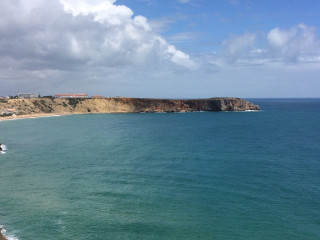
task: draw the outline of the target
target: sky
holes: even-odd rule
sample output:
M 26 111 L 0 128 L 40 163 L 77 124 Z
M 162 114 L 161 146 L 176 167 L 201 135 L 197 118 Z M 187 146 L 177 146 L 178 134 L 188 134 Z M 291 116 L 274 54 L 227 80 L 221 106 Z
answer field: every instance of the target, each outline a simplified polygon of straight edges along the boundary
M 0 0 L 0 96 L 15 95 L 21 92 L 30 92 L 39 93 L 43 96 L 61 93 L 86 93 L 93 95 L 132 97 L 173 98 L 239 97 L 244 98 L 304 98 L 320 97 L 320 0 L 259 0 L 75 0 Z

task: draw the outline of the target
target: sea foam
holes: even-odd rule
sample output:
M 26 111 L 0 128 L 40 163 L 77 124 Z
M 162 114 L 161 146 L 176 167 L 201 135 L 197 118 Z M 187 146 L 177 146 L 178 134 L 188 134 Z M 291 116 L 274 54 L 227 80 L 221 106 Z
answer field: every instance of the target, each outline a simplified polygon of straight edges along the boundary
M 1 149 L 0 154 L 5 154 L 6 152 L 5 151 L 7 150 L 7 146 L 3 144 L 1 144 L 2 151 Z
M 18 238 L 13 235 L 11 235 L 7 234 L 7 231 L 2 227 L 4 226 L 0 226 L 1 232 L 1 234 L 9 240 L 20 240 Z

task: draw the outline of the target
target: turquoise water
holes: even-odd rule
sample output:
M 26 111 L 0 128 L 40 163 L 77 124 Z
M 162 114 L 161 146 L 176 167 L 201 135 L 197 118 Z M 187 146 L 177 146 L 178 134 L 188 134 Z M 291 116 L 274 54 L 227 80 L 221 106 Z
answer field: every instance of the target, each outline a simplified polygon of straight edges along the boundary
M 320 99 L 251 99 L 262 107 L 262 112 L 212 112 L 173 114 L 117 114 L 79 115 L 0 122 L 0 142 L 4 142 L 8 148 L 5 154 L 0 154 L 0 223 L 7 231 L 7 235 L 14 236 L 20 240 L 67 239 L 171 239 L 258 240 L 263 239 L 320 240 Z

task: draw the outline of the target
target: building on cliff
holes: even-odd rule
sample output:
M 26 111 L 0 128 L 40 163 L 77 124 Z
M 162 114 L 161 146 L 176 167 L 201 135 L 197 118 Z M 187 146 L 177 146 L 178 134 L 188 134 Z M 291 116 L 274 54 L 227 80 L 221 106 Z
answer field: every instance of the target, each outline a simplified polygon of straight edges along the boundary
M 18 93 L 18 98 L 35 98 L 38 96 L 34 93 Z
M 10 108 L 12 109 L 7 109 L 3 112 L 0 114 L 1 116 L 5 115 L 5 116 L 9 115 L 18 114 L 18 111 L 16 109 Z
M 100 99 L 105 98 L 101 95 L 93 95 L 92 98 L 95 99 Z
M 78 94 L 55 94 L 55 98 L 88 98 L 88 94 L 82 93 Z

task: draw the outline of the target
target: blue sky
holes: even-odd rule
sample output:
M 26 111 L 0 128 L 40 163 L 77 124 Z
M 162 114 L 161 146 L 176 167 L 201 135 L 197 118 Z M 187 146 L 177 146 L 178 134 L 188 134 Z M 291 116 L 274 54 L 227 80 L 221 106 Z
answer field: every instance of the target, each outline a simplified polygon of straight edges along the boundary
M 0 95 L 16 94 L 20 92 L 39 92 L 43 95 L 52 95 L 58 93 L 77 93 L 82 92 L 107 96 L 185 98 L 231 96 L 248 98 L 261 97 L 320 97 L 320 39 L 319 35 L 320 23 L 320 1 L 316 0 L 272 1 L 234 0 L 96 0 L 35 0 L 27 3 L 21 0 L 1 0 L 0 8 Z
M 217 39 L 224 40 L 230 34 L 241 34 L 247 31 L 268 31 L 273 28 L 277 27 L 286 29 L 301 23 L 311 26 L 319 27 L 319 15 L 320 2 L 311 0 L 307 1 L 295 0 L 291 1 L 285 0 L 278 1 L 272 0 L 268 1 L 230 0 L 217 0 L 213 1 L 207 0 L 192 0 L 182 3 L 177 0 L 118 0 L 117 4 L 123 4 L 129 7 L 134 11 L 135 15 L 141 15 L 145 16 L 150 20 L 172 22 L 164 33 L 166 36 L 180 32 L 199 32 L 213 37 Z
M 205 52 L 218 50 L 221 43 L 230 36 L 235 35 L 241 35 L 247 32 L 253 32 L 261 34 L 269 32 L 272 28 L 289 29 L 294 26 L 302 23 L 306 25 L 315 27 L 319 30 L 320 20 L 320 1 L 303 1 L 299 0 L 291 1 L 284 0 L 278 1 L 273 0 L 269 1 L 237 0 L 189 0 L 184 1 L 172 0 L 118 0 L 117 4 L 123 4 L 130 7 L 134 11 L 135 15 L 141 14 L 147 17 L 151 23 L 157 23 L 164 27 L 160 33 L 168 39 L 168 41 L 183 49 L 189 50 L 193 52 Z M 261 42 L 262 46 L 265 43 Z

